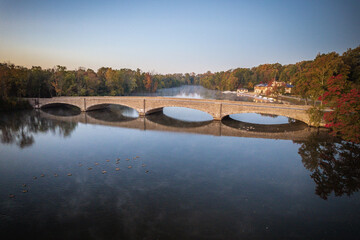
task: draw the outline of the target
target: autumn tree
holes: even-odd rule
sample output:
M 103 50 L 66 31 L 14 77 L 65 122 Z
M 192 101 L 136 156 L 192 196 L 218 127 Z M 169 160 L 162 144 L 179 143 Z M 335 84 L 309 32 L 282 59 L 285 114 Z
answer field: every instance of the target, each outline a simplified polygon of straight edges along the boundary
M 296 65 L 294 64 L 290 64 L 288 65 L 284 65 L 282 69 L 279 77 L 279 81 L 287 83 L 293 83 L 295 75 L 296 74 L 298 69 Z
M 333 111 L 325 113 L 324 118 L 327 123 L 326 126 L 332 129 L 334 134 L 340 134 L 343 139 L 354 142 L 359 143 L 360 141 L 360 90 L 355 87 L 355 85 L 345 79 L 342 75 L 339 75 L 335 77 L 330 77 L 327 81 L 327 90 L 321 97 L 325 104 L 330 107 Z
M 58 65 L 53 69 L 53 73 L 51 79 L 51 84 L 57 96 L 62 96 L 63 90 L 64 80 L 66 72 L 65 73 L 67 67 Z
M 150 74 L 151 73 L 145 73 L 144 84 L 146 90 L 150 92 L 152 87 L 152 78 Z
M 87 69 L 86 74 L 84 78 L 85 85 L 87 90 L 87 95 L 94 96 L 98 95 L 100 92 L 101 85 L 101 81 L 95 72 L 91 69 Z
M 277 97 L 285 93 L 285 88 L 286 84 L 283 82 L 272 81 L 268 83 L 268 87 L 269 86 L 265 94 L 269 96 L 272 96 Z

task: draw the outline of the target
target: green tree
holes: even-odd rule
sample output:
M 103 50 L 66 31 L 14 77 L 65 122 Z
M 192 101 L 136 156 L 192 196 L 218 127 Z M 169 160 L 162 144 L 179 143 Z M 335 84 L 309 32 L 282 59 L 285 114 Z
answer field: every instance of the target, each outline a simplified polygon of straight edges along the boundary
M 313 61 L 303 61 L 296 64 L 296 66 L 297 70 L 293 79 L 295 87 L 294 89 L 294 93 L 300 96 L 301 96 L 301 98 L 305 99 L 305 103 L 307 106 L 307 101 L 310 96 L 311 85 L 309 79 L 309 70 L 311 66 L 312 62 Z
M 323 95 L 326 90 L 327 90 L 326 83 L 329 78 L 340 74 L 344 76 L 347 76 L 349 72 L 349 66 L 346 65 L 341 57 L 336 52 L 332 52 L 327 54 L 318 54 L 314 61 L 312 62 L 307 76 L 309 77 L 310 84 L 310 88 L 308 91 L 310 96 L 315 102 L 319 97 Z
M 110 95 L 114 96 L 118 95 L 122 95 L 124 94 L 123 83 L 123 79 L 121 78 L 121 74 L 119 70 L 114 70 L 110 68 L 108 68 L 105 74 L 106 81 L 106 85 L 110 92 Z
M 348 49 L 342 56 L 344 63 L 350 67 L 348 77 L 350 81 L 354 82 L 357 86 L 358 90 L 360 86 L 360 46 L 356 47 L 358 48 L 352 49 Z

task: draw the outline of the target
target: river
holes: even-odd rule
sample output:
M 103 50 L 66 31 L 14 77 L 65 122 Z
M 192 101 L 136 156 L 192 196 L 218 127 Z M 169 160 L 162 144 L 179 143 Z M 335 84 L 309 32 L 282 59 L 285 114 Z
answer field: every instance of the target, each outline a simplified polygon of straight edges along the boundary
M 360 234 L 360 194 L 360 146 L 332 137 L 326 132 L 308 128 L 305 124 L 283 117 L 253 114 L 235 114 L 219 122 L 215 122 L 205 113 L 185 108 L 166 108 L 161 112 L 140 119 L 135 110 L 124 107 L 111 106 L 107 109 L 84 113 L 74 109 L 63 107 L 0 114 L 0 232 L 8 239 L 238 239 L 357 239 Z M 182 88 L 162 90 L 157 95 L 175 97 L 218 98 L 222 93 L 187 86 Z M 224 96 L 231 99 L 236 96 Z

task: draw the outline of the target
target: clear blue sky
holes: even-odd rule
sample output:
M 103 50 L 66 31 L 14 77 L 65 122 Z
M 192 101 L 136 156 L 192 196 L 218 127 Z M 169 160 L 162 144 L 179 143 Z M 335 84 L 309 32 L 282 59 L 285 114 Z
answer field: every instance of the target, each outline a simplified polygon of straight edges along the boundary
M 153 71 L 161 73 L 218 71 L 241 67 L 251 67 L 266 63 L 277 63 L 286 64 L 314 58 L 318 52 L 324 53 L 335 51 L 341 54 L 348 48 L 356 48 L 360 43 L 360 0 L 322 1 L 318 0 L 282 1 L 232 1 L 228 0 L 156 1 L 135 0 L 103 1 L 93 1 L 9 0 L 0 0 L 0 63 L 9 61 L 15 64 L 30 67 L 34 65 L 49 68 L 59 64 L 74 69 L 81 67 L 91 68 L 95 70 L 102 66 L 117 68 L 139 68 L 145 71 Z

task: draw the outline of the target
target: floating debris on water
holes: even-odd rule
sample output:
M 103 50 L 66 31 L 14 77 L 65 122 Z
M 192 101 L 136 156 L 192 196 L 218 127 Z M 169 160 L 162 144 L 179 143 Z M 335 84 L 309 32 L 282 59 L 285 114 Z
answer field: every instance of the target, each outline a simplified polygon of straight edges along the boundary
M 136 158 L 141 158 L 138 156 L 136 156 Z
M 92 167 L 89 167 L 88 170 L 92 170 Z
M 119 161 L 117 161 L 116 164 L 119 164 Z
M 117 158 L 116 161 L 120 161 L 120 158 Z
M 115 168 L 116 171 L 119 171 L 121 169 L 119 168 Z
M 23 193 L 27 193 L 29 191 L 25 189 L 26 190 L 22 190 Z
M 132 168 L 131 164 L 129 167 L 128 165 L 128 169 Z
M 32 178 L 35 180 L 38 178 L 35 176 Z
M 103 174 L 107 173 L 107 171 L 103 170 L 102 173 Z
M 41 173 L 40 177 L 44 177 L 46 175 L 42 174 Z
M 15 195 L 13 194 L 9 194 L 9 198 L 15 198 Z
M 72 174 L 70 173 L 68 173 L 67 176 L 72 176 Z
M 96 162 L 95 165 L 99 165 L 100 164 Z
M 145 173 L 149 173 L 149 170 L 146 170 Z
M 129 161 L 131 159 L 127 158 L 126 157 L 126 161 Z
M 145 164 L 140 165 L 143 167 L 144 167 L 147 165 Z
M 80 163 L 79 165 L 80 167 L 84 165 Z
M 55 173 L 54 176 L 55 177 L 57 177 L 59 175 Z
M 26 184 L 22 184 L 23 188 L 24 187 L 28 186 Z
M 106 162 L 110 162 L 109 158 L 108 160 L 107 158 Z

